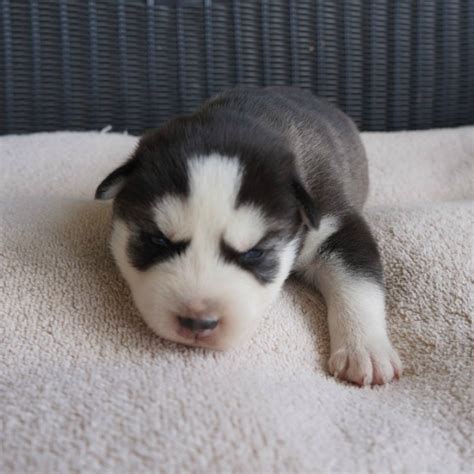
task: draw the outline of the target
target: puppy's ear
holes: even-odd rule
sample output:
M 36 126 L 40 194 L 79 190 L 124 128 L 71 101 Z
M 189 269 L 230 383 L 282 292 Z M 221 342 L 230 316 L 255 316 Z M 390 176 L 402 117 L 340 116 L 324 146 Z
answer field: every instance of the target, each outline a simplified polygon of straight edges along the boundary
M 320 219 L 318 211 L 311 197 L 301 182 L 296 178 L 294 178 L 292 184 L 293 192 L 296 198 L 300 205 L 300 211 L 302 215 L 303 220 L 307 226 L 317 229 L 319 225 L 319 221 Z
M 136 159 L 132 157 L 132 158 L 109 174 L 100 184 L 96 190 L 95 195 L 95 199 L 102 200 L 114 199 L 116 196 L 123 187 L 136 165 Z

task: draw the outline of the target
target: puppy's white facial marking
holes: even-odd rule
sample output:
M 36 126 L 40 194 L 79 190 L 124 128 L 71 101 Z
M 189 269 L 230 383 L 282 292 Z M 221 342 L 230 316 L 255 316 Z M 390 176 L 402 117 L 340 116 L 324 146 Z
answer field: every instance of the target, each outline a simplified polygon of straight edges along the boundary
M 189 240 L 196 235 L 196 232 L 205 231 L 208 237 L 215 238 L 218 233 L 222 234 L 226 228 L 236 216 L 235 203 L 241 183 L 241 173 L 238 160 L 232 159 L 215 154 L 208 157 L 190 159 L 189 168 L 190 194 L 188 198 L 173 196 L 166 196 L 155 204 L 155 214 L 156 222 L 161 231 L 175 240 Z
M 335 216 L 328 215 L 323 217 L 320 222 L 318 229 L 313 229 L 309 230 L 305 238 L 305 240 L 295 265 L 295 269 L 299 270 L 307 268 L 315 259 L 317 251 L 328 238 L 338 230 L 339 226 L 339 219 Z
M 226 243 L 234 249 L 240 252 L 243 252 L 255 246 L 265 235 L 268 230 L 268 226 L 265 218 L 261 212 L 257 208 L 250 206 L 240 206 L 234 213 L 233 217 L 226 228 L 223 236 Z
M 337 257 L 333 256 L 326 261 L 316 263 L 304 273 L 306 278 L 317 285 L 325 298 L 328 309 L 328 320 L 330 333 L 331 355 L 329 362 L 330 372 L 341 379 L 360 385 L 383 384 L 401 375 L 402 368 L 400 360 L 396 352 L 392 347 L 386 331 L 384 292 L 381 286 L 370 280 L 351 274 Z
M 175 196 L 165 196 L 156 203 L 154 210 L 155 220 L 159 229 L 172 241 L 179 241 L 188 240 L 192 234 L 192 226 L 189 217 L 190 212 L 189 211 L 187 201 L 183 198 Z
M 127 258 L 127 244 L 133 236 L 131 231 L 123 221 L 115 220 L 112 238 L 112 248 L 118 264 L 131 289 L 136 304 L 149 326 L 158 334 L 168 339 L 187 344 L 222 349 L 235 345 L 254 331 L 266 306 L 274 299 L 288 275 L 293 264 L 296 251 L 296 241 L 291 241 L 279 250 L 279 263 L 272 281 L 264 285 L 251 272 L 224 258 L 222 251 L 222 241 L 239 251 L 246 251 L 257 243 L 268 231 L 268 224 L 262 211 L 255 206 L 247 205 L 236 206 L 242 178 L 239 160 L 216 155 L 189 160 L 189 196 L 165 196 L 155 204 L 153 213 L 158 227 L 170 240 L 190 242 L 184 252 L 149 268 L 145 271 L 138 271 Z M 219 324 L 207 338 L 186 338 L 180 328 L 178 319 L 200 317 L 207 319 L 219 319 Z

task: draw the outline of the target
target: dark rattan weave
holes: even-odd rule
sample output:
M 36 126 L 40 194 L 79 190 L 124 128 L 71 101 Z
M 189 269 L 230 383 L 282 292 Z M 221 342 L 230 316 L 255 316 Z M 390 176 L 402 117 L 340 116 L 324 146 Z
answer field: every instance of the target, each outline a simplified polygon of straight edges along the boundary
M 210 95 L 233 85 L 296 84 L 328 98 L 346 110 L 364 130 L 414 129 L 474 123 L 474 0 L 317 0 L 235 1 L 41 0 L 0 0 L 0 134 L 63 129 L 99 129 L 110 124 L 116 129 L 138 133 L 155 126 L 177 114 L 189 112 Z

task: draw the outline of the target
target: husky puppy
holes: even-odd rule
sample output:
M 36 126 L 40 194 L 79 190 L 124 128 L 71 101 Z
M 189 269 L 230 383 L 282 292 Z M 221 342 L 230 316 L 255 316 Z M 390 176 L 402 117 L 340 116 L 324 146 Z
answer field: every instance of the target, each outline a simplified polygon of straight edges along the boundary
M 383 272 L 377 245 L 361 212 L 368 193 L 368 167 L 365 153 L 357 128 L 346 115 L 325 101 L 297 88 L 285 87 L 237 88 L 220 94 L 206 102 L 192 115 L 179 117 L 142 137 L 133 155 L 101 183 L 96 192 L 96 199 L 114 199 L 111 247 L 120 271 L 130 286 L 135 303 L 147 324 L 161 337 L 184 344 L 215 349 L 225 349 L 251 337 L 265 308 L 272 302 L 290 273 L 297 274 L 320 290 L 327 304 L 331 346 L 329 371 L 338 378 L 361 385 L 383 384 L 401 375 L 401 362 L 386 333 Z

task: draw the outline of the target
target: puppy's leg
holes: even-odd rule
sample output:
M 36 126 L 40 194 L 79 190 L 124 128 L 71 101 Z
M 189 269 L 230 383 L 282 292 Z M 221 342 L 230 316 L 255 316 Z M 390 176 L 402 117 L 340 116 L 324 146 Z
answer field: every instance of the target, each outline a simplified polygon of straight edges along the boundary
M 339 229 L 327 239 L 319 249 L 317 258 L 304 272 L 307 279 L 316 284 L 324 296 L 328 309 L 331 352 L 329 363 L 329 371 L 338 378 L 361 385 L 382 384 L 400 376 L 402 369 L 400 360 L 388 338 L 385 321 L 385 309 L 382 267 L 376 244 L 368 226 L 362 217 L 355 213 L 342 218 Z

